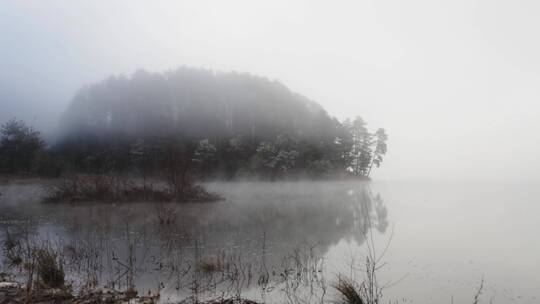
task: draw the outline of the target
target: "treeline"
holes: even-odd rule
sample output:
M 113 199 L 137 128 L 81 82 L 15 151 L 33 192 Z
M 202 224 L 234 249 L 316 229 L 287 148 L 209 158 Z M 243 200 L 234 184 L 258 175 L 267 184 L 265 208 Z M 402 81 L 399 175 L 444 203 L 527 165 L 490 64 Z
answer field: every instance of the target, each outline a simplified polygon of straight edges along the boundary
M 12 120 L 2 126 L 0 146 L 0 167 L 3 173 L 31 172 L 36 174 L 59 175 L 66 172 L 138 174 L 144 178 L 165 174 L 174 176 L 195 175 L 202 178 L 247 178 L 258 177 L 269 179 L 296 177 L 369 177 L 373 168 L 379 167 L 386 152 L 387 136 L 383 128 L 370 133 L 361 117 L 341 122 L 329 115 L 320 105 L 291 91 L 277 82 L 245 74 L 229 73 L 215 73 L 210 71 L 180 68 L 164 73 L 135 72 L 131 77 L 112 77 L 100 83 L 83 88 L 77 93 L 62 119 L 59 139 L 53 144 L 45 146 L 38 132 L 20 121 Z

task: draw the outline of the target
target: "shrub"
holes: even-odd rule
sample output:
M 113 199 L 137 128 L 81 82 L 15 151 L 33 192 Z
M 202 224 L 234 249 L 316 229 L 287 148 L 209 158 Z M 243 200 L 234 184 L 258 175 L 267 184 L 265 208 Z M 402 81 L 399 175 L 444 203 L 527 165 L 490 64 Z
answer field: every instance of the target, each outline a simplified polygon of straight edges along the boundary
M 90 201 L 111 202 L 125 202 L 142 201 L 165 202 L 176 201 L 180 202 L 195 201 L 211 201 L 220 200 L 219 196 L 209 193 L 201 186 L 194 183 L 192 179 L 183 179 L 183 182 L 178 184 L 168 183 L 159 186 L 145 184 L 141 185 L 127 178 L 121 177 L 101 175 L 75 175 L 45 186 L 46 195 L 45 202 L 86 202 Z
M 49 248 L 45 247 L 36 251 L 37 269 L 37 274 L 39 279 L 39 283 L 44 287 L 49 288 L 60 288 L 64 286 L 65 280 L 65 276 L 62 264 L 59 260 L 57 254 Z

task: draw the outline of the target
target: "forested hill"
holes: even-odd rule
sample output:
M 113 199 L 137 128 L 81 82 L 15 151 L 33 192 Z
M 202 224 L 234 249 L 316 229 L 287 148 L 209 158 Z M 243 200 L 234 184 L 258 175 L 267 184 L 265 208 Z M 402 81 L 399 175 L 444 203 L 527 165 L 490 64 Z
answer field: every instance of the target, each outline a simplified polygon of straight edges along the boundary
M 340 125 L 336 120 L 328 116 L 320 105 L 298 94 L 294 93 L 278 82 L 246 74 L 230 73 L 216 73 L 205 70 L 185 68 L 181 68 L 165 73 L 150 73 L 140 70 L 129 77 L 112 77 L 100 83 L 83 88 L 76 95 L 64 116 L 61 128 L 66 136 L 81 133 L 85 135 L 141 137 L 163 135 L 176 135 L 191 138 L 203 138 L 216 139 L 229 136 L 246 135 L 269 139 L 280 133 L 286 133 L 304 136 L 322 136 Z
M 200 176 L 220 176 L 230 178 L 241 176 L 266 176 L 272 178 L 288 175 L 334 176 L 338 174 L 368 176 L 373 165 L 378 166 L 386 149 L 386 135 L 382 129 L 370 134 L 361 118 L 340 122 L 325 111 L 319 104 L 290 90 L 278 82 L 247 74 L 231 73 L 215 73 L 211 71 L 184 67 L 164 73 L 135 72 L 131 77 L 111 77 L 99 83 L 82 88 L 74 97 L 61 122 L 61 137 L 53 149 L 75 171 L 124 172 L 135 171 L 161 172 L 172 160 Z

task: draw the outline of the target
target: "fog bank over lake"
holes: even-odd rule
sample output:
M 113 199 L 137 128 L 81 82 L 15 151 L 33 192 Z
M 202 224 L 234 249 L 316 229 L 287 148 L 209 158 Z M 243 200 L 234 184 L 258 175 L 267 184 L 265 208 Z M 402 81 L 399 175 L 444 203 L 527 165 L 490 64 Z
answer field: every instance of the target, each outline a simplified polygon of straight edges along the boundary
M 142 203 L 110 205 L 103 204 L 61 205 L 40 204 L 24 195 L 40 193 L 36 184 L 13 184 L 0 186 L 0 227 L 15 234 L 27 228 L 50 240 L 61 240 L 64 245 L 92 244 L 114 251 L 117 256 L 124 257 L 126 228 L 136 242 L 136 258 L 140 265 L 137 282 L 141 290 L 154 287 L 157 280 L 165 282 L 162 296 L 174 299 L 189 292 L 186 284 L 177 292 L 175 276 L 171 276 L 165 265 L 162 271 L 155 267 L 157 262 L 168 265 L 166 261 L 180 253 L 188 262 L 194 256 L 204 260 L 219 256 L 221 251 L 228 256 L 240 256 L 245 263 L 251 263 L 254 278 L 260 273 L 262 260 L 271 274 L 290 262 L 287 258 L 312 247 L 314 256 L 322 256 L 321 268 L 327 283 L 334 281 L 338 273 L 349 276 L 351 265 L 362 264 L 368 242 L 372 241 L 379 255 L 390 244 L 381 262 L 385 265 L 379 272 L 380 285 L 394 282 L 384 290 L 384 299 L 406 299 L 416 303 L 447 303 L 452 297 L 456 303 L 470 303 L 483 276 L 485 283 L 482 298 L 485 302 L 492 298 L 494 303 L 535 303 L 540 289 L 536 266 L 540 248 L 532 235 L 540 228 L 537 219 L 540 188 L 518 183 L 382 182 L 363 183 L 355 182 L 247 182 L 243 183 L 210 183 L 207 188 L 223 194 L 227 201 L 211 204 L 174 205 L 176 221 L 170 226 L 160 226 L 155 205 Z M 245 295 L 255 299 L 261 296 L 260 285 L 246 281 L 239 285 Z M 280 299 L 277 290 L 265 292 L 268 303 Z M 102 279 L 106 281 L 108 267 L 103 267 Z M 270 286 L 278 281 L 278 277 L 270 276 Z M 108 262 L 104 251 L 104 265 Z

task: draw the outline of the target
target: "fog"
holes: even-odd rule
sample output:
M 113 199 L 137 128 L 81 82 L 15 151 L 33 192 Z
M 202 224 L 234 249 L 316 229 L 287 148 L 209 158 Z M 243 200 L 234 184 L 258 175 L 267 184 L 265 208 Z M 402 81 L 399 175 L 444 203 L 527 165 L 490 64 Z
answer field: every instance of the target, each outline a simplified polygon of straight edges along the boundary
M 292 90 L 320 103 L 329 113 L 341 119 L 361 115 L 372 127 L 384 127 L 389 135 L 389 149 L 383 166 L 373 174 L 378 180 L 414 179 L 460 179 L 471 180 L 496 179 L 538 180 L 540 165 L 534 160 L 540 149 L 540 139 L 530 133 L 540 127 L 540 112 L 536 103 L 539 96 L 540 42 L 536 35 L 540 3 L 533 1 L 343 1 L 338 3 L 325 1 L 158 1 L 34 1 L 3 1 L 0 5 L 0 123 L 16 115 L 50 136 L 56 132 L 58 119 L 80 87 L 119 74 L 128 75 L 140 68 L 158 72 L 184 65 L 222 71 L 246 72 L 279 80 Z

